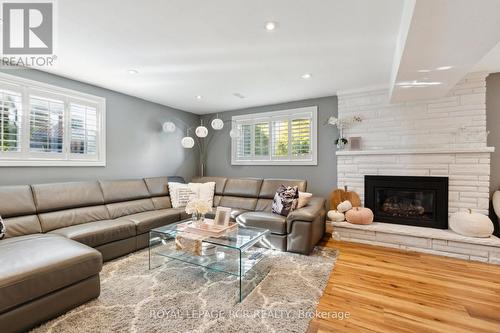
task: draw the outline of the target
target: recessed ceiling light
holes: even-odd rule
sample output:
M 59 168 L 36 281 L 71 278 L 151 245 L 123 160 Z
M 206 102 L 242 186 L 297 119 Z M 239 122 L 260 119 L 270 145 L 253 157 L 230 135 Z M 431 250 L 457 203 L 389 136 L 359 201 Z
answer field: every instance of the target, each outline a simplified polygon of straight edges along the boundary
M 312 74 L 308 73 L 306 73 L 301 76 L 303 79 L 310 79 L 312 76 Z
M 442 67 L 438 67 L 435 69 L 439 71 L 448 70 L 452 68 L 452 66 L 451 66 L 440 66 Z
M 269 21 L 270 22 L 266 22 L 265 27 L 266 30 L 271 31 L 275 30 L 277 27 L 277 22 Z
M 203 98 L 203 96 L 199 95 L 198 94 L 195 98 L 199 100 Z
M 427 82 L 419 81 L 413 80 L 415 81 L 408 81 L 398 82 L 397 85 L 403 87 L 424 87 L 428 86 L 441 85 L 442 83 L 443 82 L 438 82 L 432 81 L 434 82 Z
M 138 70 L 132 69 L 130 69 L 126 72 L 128 72 L 128 74 L 134 75 L 139 73 Z

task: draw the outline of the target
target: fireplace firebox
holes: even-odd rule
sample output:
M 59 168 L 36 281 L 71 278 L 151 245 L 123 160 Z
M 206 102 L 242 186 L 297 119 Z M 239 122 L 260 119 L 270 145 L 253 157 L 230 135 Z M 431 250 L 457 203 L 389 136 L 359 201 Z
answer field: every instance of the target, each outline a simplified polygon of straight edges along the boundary
M 444 229 L 448 229 L 448 177 L 442 177 L 398 176 L 373 176 L 367 175 L 365 178 L 365 206 L 373 210 L 375 221 L 380 222 Z

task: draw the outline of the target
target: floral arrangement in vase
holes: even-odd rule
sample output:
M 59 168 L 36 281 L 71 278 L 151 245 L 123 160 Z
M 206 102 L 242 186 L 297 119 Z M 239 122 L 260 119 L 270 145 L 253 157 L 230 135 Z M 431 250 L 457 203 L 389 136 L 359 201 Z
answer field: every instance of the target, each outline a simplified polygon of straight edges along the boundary
M 336 145 L 339 150 L 343 150 L 348 141 L 344 136 L 344 129 L 348 128 L 355 124 L 355 123 L 359 123 L 363 121 L 362 120 L 361 117 L 357 116 L 348 117 L 342 118 L 336 118 L 335 116 L 331 116 L 327 121 L 327 124 L 330 125 L 337 127 L 339 131 L 339 137 L 335 142 Z
M 193 222 L 194 221 L 199 223 L 203 223 L 205 215 L 206 214 L 212 210 L 212 208 L 208 202 L 204 200 L 199 199 L 196 199 L 189 201 L 185 208 L 185 212 L 192 215 Z

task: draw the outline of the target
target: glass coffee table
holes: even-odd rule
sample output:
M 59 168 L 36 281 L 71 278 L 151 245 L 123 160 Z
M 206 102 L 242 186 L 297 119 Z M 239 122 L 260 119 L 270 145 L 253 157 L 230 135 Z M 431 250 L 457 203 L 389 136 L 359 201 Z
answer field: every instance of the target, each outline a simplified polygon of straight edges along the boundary
M 239 226 L 218 237 L 205 237 L 201 242 L 201 255 L 190 251 L 180 250 L 176 247 L 176 235 L 186 236 L 187 231 L 182 231 L 177 228 L 179 224 L 190 221 L 188 219 L 165 226 L 153 229 L 149 232 L 149 269 L 154 269 L 171 260 L 176 260 L 203 267 L 213 271 L 226 273 L 236 277 L 238 281 L 237 301 L 241 302 L 267 274 L 270 268 L 259 264 L 269 250 L 259 245 L 270 232 L 268 229 Z

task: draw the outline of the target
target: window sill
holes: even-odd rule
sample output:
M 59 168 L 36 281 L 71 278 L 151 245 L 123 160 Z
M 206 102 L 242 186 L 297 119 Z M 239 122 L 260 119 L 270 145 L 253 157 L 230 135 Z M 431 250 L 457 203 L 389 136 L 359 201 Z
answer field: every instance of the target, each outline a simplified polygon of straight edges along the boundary
M 0 160 L 0 167 L 106 167 L 106 161 L 92 161 L 70 160 Z
M 232 160 L 231 165 L 237 165 L 260 166 L 258 165 L 265 166 L 288 166 L 286 165 L 293 166 L 317 166 L 317 161 L 314 161 L 308 160 L 306 161 L 233 161 Z

